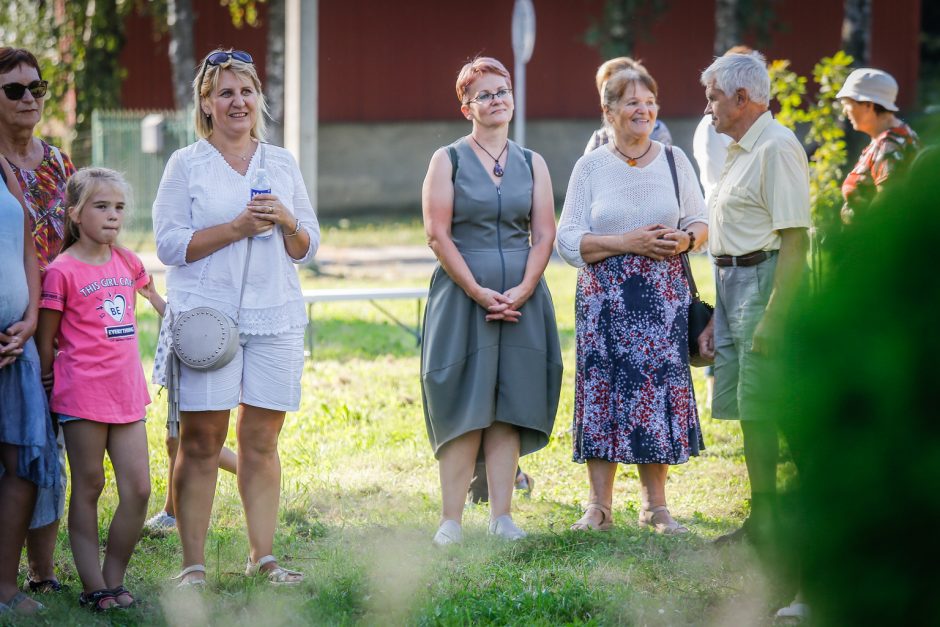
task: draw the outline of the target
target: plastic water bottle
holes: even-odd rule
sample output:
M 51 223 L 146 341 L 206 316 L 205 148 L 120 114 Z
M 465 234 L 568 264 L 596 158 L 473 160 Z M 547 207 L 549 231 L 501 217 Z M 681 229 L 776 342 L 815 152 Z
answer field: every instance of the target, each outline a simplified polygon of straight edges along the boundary
M 271 182 L 264 168 L 258 168 L 253 177 L 250 184 L 250 197 L 253 198 L 259 194 L 270 194 L 272 190 Z M 266 229 L 255 236 L 257 238 L 263 238 L 271 236 L 274 230 L 273 223 L 271 227 Z

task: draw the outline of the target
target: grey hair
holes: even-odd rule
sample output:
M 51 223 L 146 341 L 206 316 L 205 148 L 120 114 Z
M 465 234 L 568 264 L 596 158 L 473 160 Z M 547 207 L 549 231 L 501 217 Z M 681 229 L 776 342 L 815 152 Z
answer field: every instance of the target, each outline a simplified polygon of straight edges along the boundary
M 714 81 L 715 86 L 726 95 L 730 96 L 740 89 L 744 89 L 751 100 L 759 104 L 768 105 L 770 96 L 770 80 L 766 65 L 766 59 L 756 51 L 749 54 L 729 54 L 716 58 L 710 66 L 702 72 L 700 80 L 702 85 L 707 87 Z

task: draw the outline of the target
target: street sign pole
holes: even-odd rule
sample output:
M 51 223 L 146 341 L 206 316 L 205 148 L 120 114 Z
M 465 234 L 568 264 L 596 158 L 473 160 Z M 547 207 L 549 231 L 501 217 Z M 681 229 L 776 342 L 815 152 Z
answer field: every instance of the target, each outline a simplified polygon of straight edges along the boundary
M 514 117 L 514 141 L 521 146 L 525 146 L 525 107 L 526 85 L 526 65 L 531 58 L 534 49 L 536 28 L 535 23 L 535 13 L 532 0 L 516 0 L 513 10 L 512 21 L 512 44 L 514 56 L 514 86 L 513 93 L 515 106 Z

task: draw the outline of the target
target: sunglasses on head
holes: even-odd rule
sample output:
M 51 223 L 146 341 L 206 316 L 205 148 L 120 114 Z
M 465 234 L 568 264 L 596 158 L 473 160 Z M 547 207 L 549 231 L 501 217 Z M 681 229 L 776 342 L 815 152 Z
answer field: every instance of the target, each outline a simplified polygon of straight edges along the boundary
M 18 101 L 24 96 L 27 89 L 36 100 L 42 98 L 47 94 L 48 81 L 42 80 L 35 80 L 26 85 L 19 83 L 8 83 L 0 86 L 8 99 L 14 101 Z
M 201 87 L 203 82 L 205 73 L 208 66 L 219 66 L 233 59 L 249 64 L 253 64 L 253 58 L 249 53 L 238 50 L 232 51 L 223 51 L 215 52 L 207 56 L 200 72 L 200 77 L 197 84 Z

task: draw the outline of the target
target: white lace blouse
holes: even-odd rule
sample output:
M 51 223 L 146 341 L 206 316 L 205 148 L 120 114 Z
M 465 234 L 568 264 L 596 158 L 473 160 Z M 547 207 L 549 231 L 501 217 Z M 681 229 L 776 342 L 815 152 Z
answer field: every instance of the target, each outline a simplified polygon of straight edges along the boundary
M 575 164 L 570 180 L 557 232 L 556 248 L 561 257 L 572 266 L 581 267 L 586 264 L 580 253 L 581 240 L 586 233 L 601 235 L 620 234 L 654 224 L 685 228 L 695 222 L 707 224 L 707 210 L 692 164 L 682 150 L 674 146 L 674 152 L 682 207 L 677 204 L 673 183 L 664 149 L 660 143 L 658 156 L 645 167 L 631 167 L 604 146 L 583 156 Z
M 153 222 L 159 260 L 169 267 L 167 277 L 168 303 L 174 313 L 200 306 L 214 307 L 239 320 L 239 332 L 250 334 L 275 334 L 306 324 L 306 314 L 295 264 L 305 264 L 314 257 L 319 243 L 319 226 L 298 166 L 292 155 L 283 148 L 265 144 L 265 168 L 272 183 L 272 191 L 293 214 L 310 237 L 310 244 L 303 258 L 294 261 L 288 254 L 278 226 L 270 237 L 254 239 L 241 313 L 237 316 L 248 239 L 237 241 L 201 259 L 186 263 L 186 251 L 195 232 L 233 220 L 245 208 L 250 196 L 250 182 L 260 163 L 261 147 L 255 151 L 245 177 L 233 170 L 217 150 L 205 140 L 200 141 L 174 152 L 166 166 L 153 207 Z

